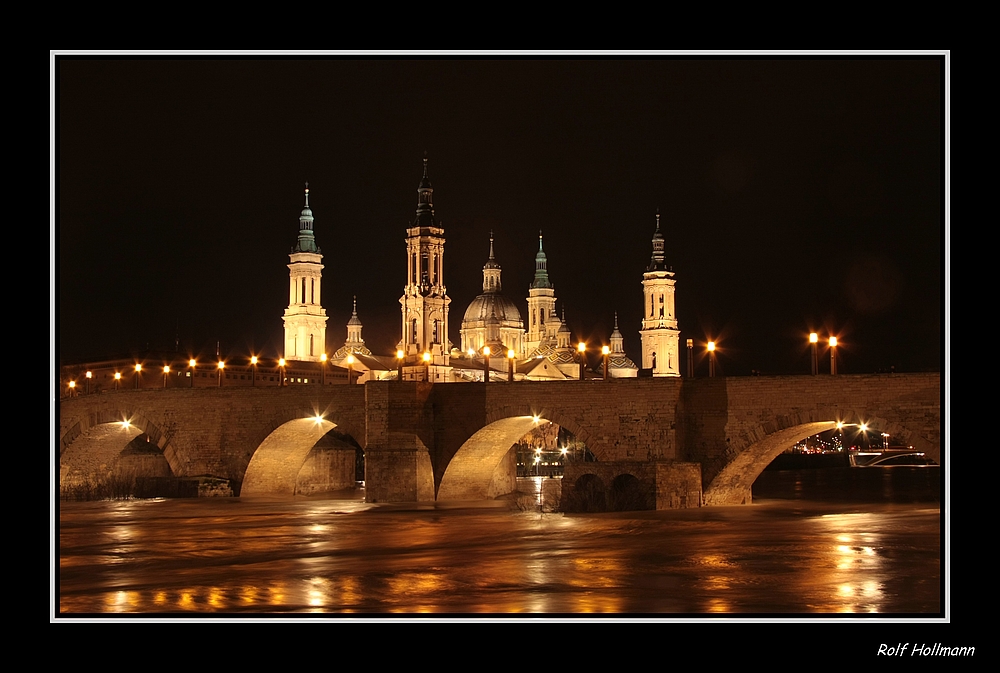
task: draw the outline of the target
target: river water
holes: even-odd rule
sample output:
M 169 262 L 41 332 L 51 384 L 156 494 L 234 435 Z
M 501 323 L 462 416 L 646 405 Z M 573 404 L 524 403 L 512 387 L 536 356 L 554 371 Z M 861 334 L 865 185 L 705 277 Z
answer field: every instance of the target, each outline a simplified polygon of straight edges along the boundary
M 936 468 L 846 468 L 765 473 L 755 486 L 752 506 L 583 515 L 546 512 L 522 503 L 520 511 L 503 502 L 424 505 L 369 505 L 360 500 L 305 497 L 282 499 L 217 498 L 59 503 L 55 614 L 64 617 L 118 614 L 163 615 L 423 614 L 448 615 L 708 615 L 861 614 L 941 616 L 941 523 Z M 878 484 L 848 489 L 843 484 L 867 480 Z

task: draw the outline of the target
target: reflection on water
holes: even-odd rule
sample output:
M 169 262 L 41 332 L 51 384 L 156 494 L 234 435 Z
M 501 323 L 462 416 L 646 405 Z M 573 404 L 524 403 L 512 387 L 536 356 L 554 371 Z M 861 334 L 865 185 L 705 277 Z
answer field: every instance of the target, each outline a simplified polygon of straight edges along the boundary
M 757 499 L 752 506 L 588 515 L 511 511 L 494 502 L 462 507 L 407 507 L 299 497 L 286 500 L 217 499 L 60 503 L 59 612 L 64 615 L 105 613 L 156 614 L 310 613 L 461 614 L 518 613 L 576 614 L 891 613 L 937 613 L 941 611 L 939 509 L 936 504 L 841 504 Z

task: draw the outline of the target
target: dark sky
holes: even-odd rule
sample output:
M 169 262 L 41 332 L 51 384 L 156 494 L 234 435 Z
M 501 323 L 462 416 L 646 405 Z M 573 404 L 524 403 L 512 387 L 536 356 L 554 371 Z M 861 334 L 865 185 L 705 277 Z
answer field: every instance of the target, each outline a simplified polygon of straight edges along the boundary
M 464 309 L 480 291 L 491 228 L 506 293 L 524 312 L 539 230 L 543 230 L 551 280 L 574 337 L 606 343 L 617 310 L 628 353 L 638 361 L 643 272 L 649 261 L 657 207 L 662 213 L 667 262 L 675 268 L 680 339 L 718 340 L 720 368 L 728 375 L 809 373 L 805 336 L 810 329 L 839 336 L 844 373 L 939 370 L 943 361 L 944 59 L 931 57 L 836 57 L 589 59 L 148 58 L 56 58 L 56 356 L 64 363 L 174 345 L 177 336 L 184 351 L 214 353 L 216 339 L 228 357 L 278 354 L 287 299 L 288 253 L 296 238 L 304 181 L 309 181 L 317 240 L 325 256 L 323 303 L 328 313 L 328 350 L 342 346 L 355 294 L 368 346 L 388 355 L 400 336 L 399 300 L 405 280 L 404 230 L 414 214 L 423 153 L 428 152 L 437 218 L 446 229 L 445 280 L 452 300 L 450 330 L 456 346 Z

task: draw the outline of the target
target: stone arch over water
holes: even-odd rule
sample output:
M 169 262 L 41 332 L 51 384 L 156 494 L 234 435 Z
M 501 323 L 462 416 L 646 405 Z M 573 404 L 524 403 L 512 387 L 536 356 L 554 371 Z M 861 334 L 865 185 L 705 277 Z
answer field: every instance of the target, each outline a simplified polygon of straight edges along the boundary
M 162 429 L 141 411 L 108 407 L 79 419 L 64 430 L 60 439 L 59 474 L 59 486 L 61 490 L 99 481 L 108 477 L 118 465 L 120 458 L 138 438 L 145 436 L 146 442 L 162 455 L 171 473 L 176 475 L 178 466 L 176 454 Z M 140 468 L 138 476 L 161 476 L 162 469 L 157 468 L 149 475 L 142 474 Z M 134 468 L 139 461 L 133 461 Z
M 489 499 L 512 491 L 513 487 L 505 489 L 504 484 L 508 482 L 512 485 L 516 472 L 516 465 L 511 464 L 511 475 L 497 475 L 498 467 L 517 441 L 543 422 L 550 422 L 564 428 L 586 445 L 586 432 L 576 423 L 548 410 L 536 411 L 526 406 L 520 407 L 507 406 L 491 410 L 487 415 L 488 423 L 465 440 L 448 463 L 437 490 L 436 500 L 470 500 Z
M 704 489 L 704 500 L 706 505 L 723 505 L 748 504 L 751 500 L 751 488 L 754 481 L 777 456 L 807 437 L 837 428 L 838 420 L 805 420 L 808 416 L 779 416 L 767 425 L 759 425 L 731 441 L 726 454 L 734 455 L 716 474 Z M 863 420 L 871 433 L 880 433 L 886 431 L 891 435 L 914 445 L 915 450 L 923 451 L 931 458 L 939 462 L 939 453 L 919 434 L 898 423 L 879 417 Z M 857 423 L 863 415 L 855 414 L 850 417 Z

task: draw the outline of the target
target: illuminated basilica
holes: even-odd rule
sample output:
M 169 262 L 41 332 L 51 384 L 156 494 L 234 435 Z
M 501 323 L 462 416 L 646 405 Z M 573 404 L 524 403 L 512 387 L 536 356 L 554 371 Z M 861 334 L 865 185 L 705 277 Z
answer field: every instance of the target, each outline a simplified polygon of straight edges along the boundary
M 590 372 L 565 322 L 565 309 L 557 313 L 555 287 L 548 274 L 548 259 L 539 233 L 534 276 L 528 290 L 524 319 L 516 303 L 505 296 L 491 231 L 488 258 L 483 268 L 482 291 L 464 311 L 459 334 L 461 348 L 455 347 L 449 337 L 449 312 L 451 300 L 444 282 L 445 230 L 436 219 L 426 156 L 419 185 L 415 219 L 406 230 L 406 283 L 400 298 L 401 328 L 396 355 L 375 355 L 364 345 L 356 299 L 347 328 L 347 340 L 330 357 L 331 364 L 356 370 L 359 382 L 401 377 L 405 380 L 445 382 L 496 380 L 559 380 L 584 378 L 652 376 L 679 376 L 678 359 L 679 333 L 674 308 L 674 271 L 665 264 L 664 241 L 657 212 L 651 261 L 643 275 L 644 315 L 640 333 L 642 348 L 641 369 L 626 355 L 617 317 L 601 366 Z M 285 357 L 295 361 L 326 362 L 326 313 L 321 304 L 322 253 L 315 240 L 307 187 L 297 243 L 290 255 L 290 301 L 284 315 Z

